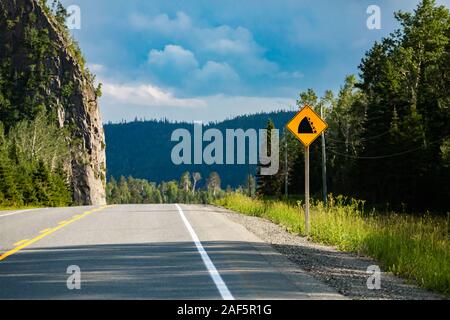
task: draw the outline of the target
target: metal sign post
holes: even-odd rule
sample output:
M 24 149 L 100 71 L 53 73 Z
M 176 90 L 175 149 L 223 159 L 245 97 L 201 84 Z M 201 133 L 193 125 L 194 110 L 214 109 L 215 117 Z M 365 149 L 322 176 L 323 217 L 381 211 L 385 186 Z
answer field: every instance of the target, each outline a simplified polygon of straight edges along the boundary
M 323 199 L 325 207 L 329 206 L 328 205 L 327 202 L 328 200 L 327 177 L 327 171 L 326 164 L 327 160 L 326 153 L 326 149 L 325 132 L 321 132 L 322 142 L 322 185 Z M 321 107 L 321 118 L 324 119 L 323 104 Z
M 309 216 L 310 206 L 310 188 L 309 169 L 309 146 L 305 147 L 305 231 L 308 236 L 310 233 L 310 220 Z
M 309 166 L 310 168 L 309 146 L 329 127 L 326 123 L 312 108 L 307 105 L 305 105 L 299 112 L 287 125 L 287 127 L 291 132 L 305 147 L 305 231 L 308 236 L 310 233 L 310 183 Z

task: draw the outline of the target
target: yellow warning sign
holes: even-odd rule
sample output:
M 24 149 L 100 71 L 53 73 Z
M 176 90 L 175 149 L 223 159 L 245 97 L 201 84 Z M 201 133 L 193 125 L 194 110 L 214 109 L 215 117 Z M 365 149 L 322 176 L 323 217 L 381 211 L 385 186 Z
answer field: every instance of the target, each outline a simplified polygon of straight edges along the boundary
M 295 117 L 287 124 L 287 128 L 306 146 L 304 147 L 309 147 L 328 127 L 327 123 L 309 106 L 305 105 Z

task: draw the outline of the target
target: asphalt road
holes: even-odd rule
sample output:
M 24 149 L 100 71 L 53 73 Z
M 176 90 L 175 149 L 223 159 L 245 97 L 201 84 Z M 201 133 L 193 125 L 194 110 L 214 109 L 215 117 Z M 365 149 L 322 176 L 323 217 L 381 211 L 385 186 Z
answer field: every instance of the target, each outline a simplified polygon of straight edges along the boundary
M 125 205 L 127 206 L 61 208 L 11 212 L 0 212 L 0 299 L 340 299 L 343 298 L 332 289 L 311 277 L 243 227 L 231 221 L 212 207 L 187 205 Z M 76 266 L 80 268 L 81 289 L 68 290 L 67 281 L 70 276 L 67 272 L 68 266 Z

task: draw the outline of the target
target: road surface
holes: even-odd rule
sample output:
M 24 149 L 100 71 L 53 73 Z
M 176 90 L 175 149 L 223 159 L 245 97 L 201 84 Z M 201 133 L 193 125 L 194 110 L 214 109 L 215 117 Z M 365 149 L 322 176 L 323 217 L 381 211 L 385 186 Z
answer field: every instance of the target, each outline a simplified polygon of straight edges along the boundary
M 239 224 L 234 223 L 210 206 L 178 205 L 126 205 L 122 206 L 57 208 L 10 212 L 0 212 L 0 299 L 319 299 L 340 299 L 343 298 L 332 289 L 311 277 Z M 69 290 L 67 284 L 69 266 L 77 266 L 81 272 L 81 289 Z

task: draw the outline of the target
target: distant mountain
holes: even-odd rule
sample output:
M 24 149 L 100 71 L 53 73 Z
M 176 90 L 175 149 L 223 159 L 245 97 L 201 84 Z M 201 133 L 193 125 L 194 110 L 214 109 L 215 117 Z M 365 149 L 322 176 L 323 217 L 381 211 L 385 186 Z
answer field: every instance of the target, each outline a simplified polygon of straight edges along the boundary
M 256 173 L 256 165 L 184 165 L 178 166 L 173 164 L 171 160 L 171 153 L 173 148 L 177 143 L 170 140 L 173 131 L 180 128 L 185 128 L 193 134 L 193 124 L 184 122 L 178 123 L 154 120 L 156 121 L 137 121 L 126 123 L 104 125 L 107 147 L 106 151 L 107 157 L 107 177 L 132 176 L 136 178 L 142 178 L 157 182 L 173 180 L 178 180 L 184 171 L 200 172 L 203 178 L 199 185 L 203 185 L 210 172 L 217 171 L 222 179 L 222 188 L 229 186 L 236 187 L 240 185 L 244 185 L 247 175 Z M 265 129 L 268 119 L 272 119 L 276 128 L 282 130 L 287 122 L 294 116 L 295 112 L 282 111 L 241 116 L 218 123 L 204 124 L 204 131 L 214 127 L 224 133 L 226 129 Z

